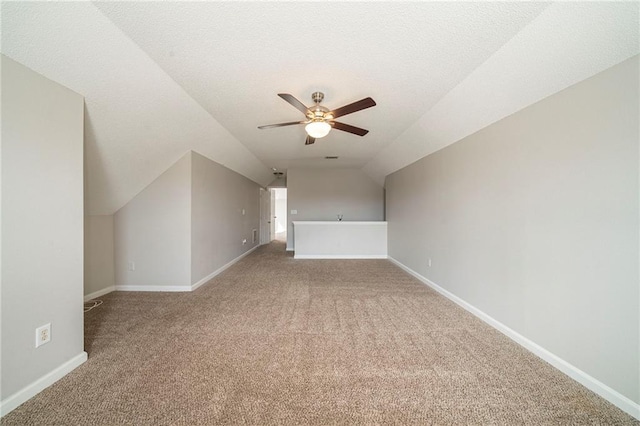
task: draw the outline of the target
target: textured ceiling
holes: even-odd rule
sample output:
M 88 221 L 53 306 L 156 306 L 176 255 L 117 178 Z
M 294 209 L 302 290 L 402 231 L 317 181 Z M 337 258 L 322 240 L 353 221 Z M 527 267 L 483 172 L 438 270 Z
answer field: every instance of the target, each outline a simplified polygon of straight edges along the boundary
M 90 214 L 111 214 L 123 205 L 191 148 L 264 185 L 272 179 L 270 168 L 317 167 L 361 167 L 381 184 L 386 175 L 497 120 L 638 53 L 638 3 L 410 2 L 377 3 L 343 2 L 115 2 L 93 3 L 2 3 L 2 52 L 40 73 L 86 96 L 87 195 Z M 334 108 L 371 95 L 379 105 L 344 117 L 340 121 L 371 130 L 364 138 L 335 130 L 312 146 L 304 146 L 303 126 L 258 130 L 258 125 L 303 119 L 300 113 L 275 95 L 289 92 L 307 104 L 316 89 L 325 93 L 325 105 Z M 340 155 L 337 161 L 325 162 L 325 155 Z

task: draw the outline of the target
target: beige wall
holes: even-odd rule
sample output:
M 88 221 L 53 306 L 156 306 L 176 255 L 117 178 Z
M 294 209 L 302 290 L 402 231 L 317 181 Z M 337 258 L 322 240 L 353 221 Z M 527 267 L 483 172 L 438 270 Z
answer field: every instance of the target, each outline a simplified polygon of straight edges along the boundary
M 293 249 L 293 236 L 292 221 L 337 221 L 337 214 L 343 214 L 343 221 L 384 221 L 384 189 L 359 169 L 288 169 L 287 174 L 287 203 L 288 207 L 287 224 L 287 249 Z M 291 210 L 297 210 L 297 215 L 291 214 Z
M 191 282 L 191 152 L 188 152 L 172 166 L 118 211 L 114 214 L 115 276 L 115 285 L 124 290 L 189 290 Z M 135 270 L 130 270 L 130 262 L 134 263 Z
M 190 151 L 114 215 L 114 236 L 115 282 L 117 290 L 190 291 L 191 287 L 259 244 L 252 241 L 252 229 L 259 230 L 259 185 L 235 172 L 196 153 Z M 99 224 L 94 223 L 99 232 L 108 233 L 108 218 Z M 135 262 L 135 270 L 131 272 L 129 262 Z M 96 251 L 108 250 L 107 246 L 101 246 Z
M 389 255 L 398 261 L 601 382 L 635 402 L 640 402 L 639 341 L 639 127 L 638 56 L 629 60 L 508 117 L 387 177 L 387 219 L 389 223 Z
M 114 215 L 91 215 L 85 217 L 85 241 L 84 254 L 85 258 L 84 269 L 84 296 L 99 295 L 113 290 L 115 285 L 115 280 L 114 273 L 115 269 L 114 256 Z
M 83 347 L 83 116 L 84 101 L 83 97 L 4 56 L 0 56 L 2 80 L 2 170 L 1 341 L 1 372 L 0 395 L 3 413 L 14 407 L 17 394 L 21 403 L 40 389 L 37 385 L 47 377 L 56 377 L 56 369 L 68 371 L 70 363 L 76 365 L 86 359 Z M 35 329 L 51 322 L 51 342 L 35 349 Z
M 259 220 L 260 216 L 259 197 L 259 185 L 237 173 L 194 152 L 192 158 L 191 251 L 191 284 L 196 284 L 200 280 L 210 275 L 231 261 L 259 244 Z M 258 230 L 258 240 L 253 244 L 252 229 Z M 246 244 L 241 243 L 246 239 Z

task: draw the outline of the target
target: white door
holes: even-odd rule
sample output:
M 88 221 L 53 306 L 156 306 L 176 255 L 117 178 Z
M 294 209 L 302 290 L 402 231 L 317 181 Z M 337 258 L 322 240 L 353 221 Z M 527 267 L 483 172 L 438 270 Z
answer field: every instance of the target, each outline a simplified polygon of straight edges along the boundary
M 275 192 L 272 188 L 270 191 L 270 227 L 270 240 L 271 240 L 275 239 L 276 235 L 276 229 L 275 231 L 276 221 L 275 209 L 276 207 L 276 197 Z
M 272 209 L 271 200 L 272 195 L 270 190 L 266 190 L 261 188 L 260 191 L 260 244 L 266 244 L 270 242 L 273 234 L 271 232 L 272 227 L 271 212 Z
M 287 188 L 275 188 L 271 190 L 275 193 L 275 238 L 281 240 L 286 241 L 287 227 Z

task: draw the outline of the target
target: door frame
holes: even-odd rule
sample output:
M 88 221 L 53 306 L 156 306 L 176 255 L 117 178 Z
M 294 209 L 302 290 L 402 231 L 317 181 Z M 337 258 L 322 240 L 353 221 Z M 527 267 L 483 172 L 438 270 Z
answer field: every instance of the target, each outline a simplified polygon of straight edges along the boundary
M 260 233 L 259 244 L 261 245 L 270 243 L 270 242 L 274 236 L 271 231 L 272 228 L 271 223 L 273 220 L 271 218 L 271 212 L 272 208 L 271 203 L 272 195 L 272 191 L 268 189 L 260 188 Z

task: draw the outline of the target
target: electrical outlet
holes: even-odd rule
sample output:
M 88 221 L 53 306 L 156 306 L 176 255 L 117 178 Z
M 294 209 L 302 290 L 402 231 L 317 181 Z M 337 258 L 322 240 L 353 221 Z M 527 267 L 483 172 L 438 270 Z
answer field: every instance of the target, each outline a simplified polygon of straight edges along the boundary
M 128 270 L 131 271 L 135 271 L 135 262 L 131 261 L 129 261 L 128 264 Z
M 428 258 L 428 267 L 431 267 L 432 266 L 432 262 L 431 258 Z
M 51 339 L 51 322 L 36 329 L 36 337 L 35 346 L 36 348 L 44 344 L 48 343 Z
M 242 242 L 243 245 L 245 245 L 247 241 L 246 239 L 243 239 Z
M 242 215 L 245 215 L 245 209 L 242 209 Z

